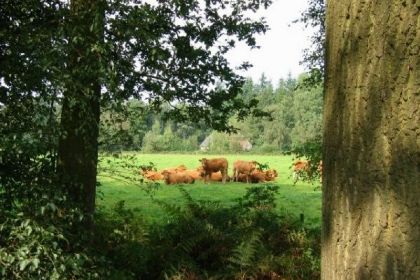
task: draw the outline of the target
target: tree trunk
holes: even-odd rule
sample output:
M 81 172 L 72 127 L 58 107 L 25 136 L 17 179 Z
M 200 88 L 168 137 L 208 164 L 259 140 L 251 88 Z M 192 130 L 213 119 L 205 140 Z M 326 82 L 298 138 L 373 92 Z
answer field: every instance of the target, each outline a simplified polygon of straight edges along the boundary
M 68 69 L 69 77 L 66 81 L 61 116 L 61 135 L 59 143 L 58 156 L 58 171 L 60 179 L 71 202 L 82 209 L 89 219 L 95 208 L 97 161 L 99 127 L 100 107 L 100 95 L 101 87 L 100 80 L 101 60 L 100 47 L 103 41 L 104 3 L 100 0 L 73 0 L 71 3 L 68 27 L 69 35 L 69 56 Z
M 322 279 L 420 279 L 420 112 L 419 108 L 420 64 L 419 58 L 420 36 L 419 1 L 399 1 L 329 0 L 327 7 L 327 29 L 324 132 L 323 162 L 324 166 L 322 245 Z

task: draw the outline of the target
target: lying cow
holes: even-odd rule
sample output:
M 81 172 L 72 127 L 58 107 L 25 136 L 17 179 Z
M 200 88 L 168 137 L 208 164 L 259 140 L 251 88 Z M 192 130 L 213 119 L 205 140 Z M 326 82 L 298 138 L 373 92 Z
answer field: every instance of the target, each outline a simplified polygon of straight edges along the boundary
M 233 173 L 233 175 L 234 181 L 238 181 L 238 178 L 240 174 L 244 174 L 246 179 L 246 182 L 249 183 L 251 173 L 255 170 L 257 166 L 257 162 L 255 161 L 248 161 L 238 160 L 234 162 Z
M 223 176 L 221 172 L 219 171 L 217 172 L 215 172 L 211 173 L 210 178 L 211 181 L 220 182 L 223 180 Z M 230 179 L 230 178 L 227 174 L 226 176 L 226 179 L 229 183 Z
M 191 176 L 186 172 L 180 171 L 182 172 L 173 172 L 166 170 L 165 169 L 162 173 L 163 176 L 166 184 L 191 184 L 195 181 L 193 177 Z
M 160 173 L 162 172 L 154 171 L 149 170 L 151 171 L 146 171 L 141 173 L 143 177 L 147 179 L 148 180 L 154 181 L 163 180 L 163 175 Z
M 250 183 L 264 183 L 266 180 L 266 173 L 260 170 L 253 170 L 250 175 L 244 174 L 242 173 L 237 176 L 237 182 Z
M 201 174 L 204 179 L 204 180 L 207 184 L 207 182 L 210 178 L 211 174 L 220 171 L 222 176 L 222 183 L 226 183 L 228 167 L 228 161 L 224 158 L 220 158 L 210 159 L 202 158 L 200 161 L 202 165 L 202 174 Z
M 256 169 L 254 170 L 253 170 L 249 176 L 245 175 L 247 174 L 242 174 L 242 173 L 238 175 L 238 182 L 242 182 L 247 183 L 251 182 L 252 183 L 263 183 L 267 181 L 274 181 L 275 179 L 278 175 L 276 170 L 268 170 L 264 171 Z M 248 177 L 248 181 L 247 182 L 247 177 Z
M 179 172 L 186 171 L 187 169 L 185 165 L 182 164 L 177 167 L 173 168 L 166 168 L 161 171 L 162 172 L 166 171 L 173 172 Z
M 202 178 L 202 176 L 203 170 L 201 166 L 199 168 L 191 170 L 185 170 L 185 172 L 189 175 L 195 180 L 201 180 Z
M 145 178 L 148 180 L 154 181 L 163 180 L 164 178 L 163 173 L 164 171 L 168 171 L 172 173 L 175 173 L 185 171 L 186 169 L 185 165 L 180 165 L 180 166 L 173 168 L 168 168 L 164 169 L 161 171 L 155 171 L 150 167 L 141 167 L 141 169 L 140 174 Z

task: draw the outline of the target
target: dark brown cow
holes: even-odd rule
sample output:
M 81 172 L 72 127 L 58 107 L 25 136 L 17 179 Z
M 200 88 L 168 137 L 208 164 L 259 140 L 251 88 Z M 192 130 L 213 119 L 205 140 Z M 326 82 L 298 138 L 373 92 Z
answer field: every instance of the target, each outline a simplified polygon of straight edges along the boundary
M 234 162 L 233 173 L 233 175 L 234 181 L 238 181 L 238 178 L 239 174 L 244 174 L 246 177 L 246 182 L 249 183 L 251 173 L 255 170 L 257 166 L 257 162 L 255 161 L 248 161 L 238 160 Z
M 222 182 L 226 184 L 228 165 L 228 161 L 224 158 L 220 158 L 210 159 L 202 158 L 200 161 L 202 165 L 202 177 L 203 177 L 206 184 L 209 179 L 210 179 L 211 173 L 218 172 L 220 171 L 222 176 Z

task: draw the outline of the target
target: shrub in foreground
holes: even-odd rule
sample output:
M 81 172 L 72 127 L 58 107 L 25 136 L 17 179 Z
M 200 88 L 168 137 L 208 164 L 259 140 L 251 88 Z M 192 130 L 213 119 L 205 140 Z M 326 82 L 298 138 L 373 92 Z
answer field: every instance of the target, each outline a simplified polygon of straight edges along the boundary
M 133 215 L 131 211 L 124 208 L 123 202 L 118 205 L 112 216 L 102 216 L 100 224 L 103 238 L 107 236 L 108 250 L 104 253 L 119 270 L 123 270 L 134 279 L 271 279 L 319 279 L 319 232 L 311 232 L 302 227 L 301 223 L 275 213 L 274 196 L 278 188 L 275 184 L 248 188 L 246 194 L 230 207 L 222 207 L 218 202 L 194 200 L 185 189 L 179 188 L 185 201 L 182 206 L 155 200 L 167 213 L 168 221 L 164 224 L 147 225 Z

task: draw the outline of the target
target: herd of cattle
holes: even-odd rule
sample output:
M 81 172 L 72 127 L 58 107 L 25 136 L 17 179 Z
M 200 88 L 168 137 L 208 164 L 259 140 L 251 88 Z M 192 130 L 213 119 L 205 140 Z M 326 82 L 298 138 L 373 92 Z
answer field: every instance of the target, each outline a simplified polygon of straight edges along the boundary
M 250 183 L 261 183 L 269 181 L 274 181 L 278 176 L 276 169 L 264 170 L 259 169 L 259 164 L 255 161 L 248 161 L 238 160 L 233 163 L 233 174 L 231 178 L 228 174 L 228 162 L 226 158 L 215 158 L 211 159 L 203 158 L 198 161 L 202 164 L 195 169 L 187 169 L 184 164 L 174 168 L 167 168 L 160 171 L 153 170 L 150 168 L 143 168 L 140 172 L 141 175 L 148 180 L 155 181 L 164 180 L 166 184 L 191 184 L 198 180 L 202 180 L 206 183 L 209 181 L 220 181 L 224 183 L 228 181 Z M 295 182 L 296 182 L 302 173 L 310 172 L 308 161 L 299 160 L 293 163 L 293 171 Z M 322 163 L 321 161 L 318 167 L 318 171 L 322 172 Z
M 278 174 L 275 169 L 265 170 L 265 171 L 258 169 L 258 163 L 255 161 L 248 161 L 238 160 L 234 162 L 233 171 L 233 175 L 231 178 L 228 174 L 228 162 L 226 158 L 217 158 L 211 159 L 203 158 L 198 161 L 202 164 L 195 169 L 188 170 L 184 164 L 174 168 L 167 168 L 160 171 L 156 171 L 145 168 L 143 168 L 140 172 L 143 177 L 151 181 L 164 180 L 166 184 L 181 184 L 179 183 L 189 184 L 193 183 L 197 180 L 202 180 L 206 183 L 209 181 L 220 181 L 224 183 L 228 181 L 252 183 L 262 183 L 268 181 L 274 181 Z

